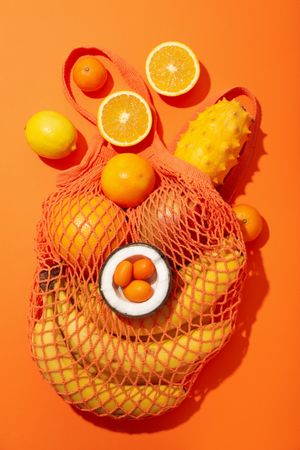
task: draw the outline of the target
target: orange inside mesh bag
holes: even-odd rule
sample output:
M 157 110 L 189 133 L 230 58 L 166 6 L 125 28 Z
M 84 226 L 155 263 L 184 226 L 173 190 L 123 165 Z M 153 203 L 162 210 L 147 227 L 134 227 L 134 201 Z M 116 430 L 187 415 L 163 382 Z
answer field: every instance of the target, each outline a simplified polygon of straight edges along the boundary
M 146 141 L 146 148 L 139 153 L 151 162 L 156 172 L 158 182 L 155 190 L 139 207 L 123 210 L 104 197 L 100 185 L 101 172 L 105 164 L 117 151 L 97 134 L 82 162 L 59 176 L 57 188 L 43 203 L 42 216 L 38 224 L 36 240 L 37 265 L 30 301 L 29 326 L 32 355 L 42 375 L 65 401 L 83 410 L 116 418 L 140 418 L 161 414 L 179 405 L 187 396 L 197 376 L 208 360 L 219 352 L 233 332 L 245 271 L 246 253 L 239 226 L 230 207 L 213 186 L 208 177 L 195 168 L 176 158 L 165 148 L 155 129 L 155 111 L 146 87 L 140 76 L 123 61 L 110 53 L 94 49 L 76 49 L 70 55 L 64 67 L 64 78 L 67 97 L 81 114 L 95 124 L 95 118 L 78 105 L 71 90 L 70 77 L 72 66 L 79 57 L 85 54 L 102 55 L 115 64 L 131 89 L 142 95 L 152 108 L 154 119 L 153 133 Z M 99 271 L 104 261 L 113 250 L 129 242 L 145 242 L 156 246 L 167 258 L 172 269 L 172 287 L 169 297 L 160 309 L 145 318 L 131 319 L 119 316 L 108 307 L 101 297 L 98 285 Z M 87 241 L 80 235 L 80 224 L 69 242 L 67 228 L 74 226 L 73 220 L 78 210 L 94 216 L 94 226 Z M 227 93 L 228 98 L 238 95 L 248 95 L 248 91 L 237 88 Z M 242 153 L 249 156 L 254 142 L 251 136 Z M 224 197 L 229 198 L 232 188 L 224 186 Z M 209 101 L 199 106 L 199 112 L 204 107 Z

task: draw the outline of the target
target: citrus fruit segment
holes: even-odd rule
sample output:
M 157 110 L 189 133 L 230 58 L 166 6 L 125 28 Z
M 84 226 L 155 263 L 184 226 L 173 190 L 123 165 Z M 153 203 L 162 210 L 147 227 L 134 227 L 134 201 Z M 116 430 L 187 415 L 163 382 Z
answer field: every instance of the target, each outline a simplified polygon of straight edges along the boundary
M 101 134 L 106 140 L 112 144 L 123 147 L 135 145 L 143 140 L 150 132 L 152 124 L 152 116 L 150 107 L 142 96 L 132 91 L 118 91 L 107 96 L 102 102 L 99 108 L 98 115 L 98 126 Z
M 166 96 L 177 96 L 187 92 L 193 88 L 199 78 L 200 72 L 200 66 L 197 58 L 193 51 L 185 44 L 178 42 L 171 41 L 162 43 L 155 47 L 148 56 L 146 62 L 146 75 L 149 83 L 156 92 Z
M 75 64 L 73 68 L 73 79 L 76 84 L 82 91 L 87 92 L 93 92 L 98 90 L 102 88 L 105 83 L 107 79 L 107 72 L 104 66 L 101 61 L 94 57 L 88 56 L 79 59 Z
M 118 205 L 124 208 L 134 207 L 142 203 L 150 194 L 154 190 L 156 179 L 155 172 L 149 161 L 133 153 L 121 153 L 111 158 L 104 167 L 101 177 L 101 185 L 104 195 Z
M 68 155 L 76 149 L 77 132 L 70 120 L 63 115 L 55 111 L 43 110 L 45 111 L 39 111 L 29 118 L 25 127 L 25 135 L 27 142 L 33 151 L 40 156 L 51 159 L 59 159 Z

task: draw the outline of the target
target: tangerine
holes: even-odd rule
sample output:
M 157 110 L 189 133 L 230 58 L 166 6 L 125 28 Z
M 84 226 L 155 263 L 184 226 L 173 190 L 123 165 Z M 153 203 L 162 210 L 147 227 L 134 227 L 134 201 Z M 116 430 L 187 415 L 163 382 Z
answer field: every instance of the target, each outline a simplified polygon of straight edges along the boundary
M 89 56 L 81 58 L 76 62 L 73 68 L 73 79 L 76 84 L 82 91 L 87 92 L 93 92 L 98 90 L 102 88 L 105 83 L 107 79 L 107 71 L 101 61 L 94 57 Z
M 239 204 L 232 207 L 235 214 L 240 225 L 241 229 L 245 242 L 252 241 L 258 237 L 262 230 L 263 226 L 263 221 L 261 216 L 257 210 L 253 207 L 249 205 L 243 204 Z

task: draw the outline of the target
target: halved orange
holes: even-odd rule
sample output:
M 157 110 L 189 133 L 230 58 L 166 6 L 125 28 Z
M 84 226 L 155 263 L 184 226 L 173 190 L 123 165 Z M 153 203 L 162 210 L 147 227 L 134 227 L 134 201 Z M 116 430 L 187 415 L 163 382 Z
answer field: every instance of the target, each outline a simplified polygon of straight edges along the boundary
M 150 107 L 143 97 L 133 91 L 117 91 L 107 96 L 100 105 L 98 112 L 98 125 L 101 135 L 109 142 L 115 145 L 125 147 L 134 145 L 142 141 L 150 132 L 152 124 L 152 116 Z
M 149 83 L 154 90 L 160 94 L 167 96 L 177 96 L 185 93 L 192 89 L 199 78 L 200 72 L 200 67 L 198 59 L 192 50 L 186 45 L 182 43 L 173 41 L 161 43 L 152 50 L 148 56 L 146 62 L 146 75 Z

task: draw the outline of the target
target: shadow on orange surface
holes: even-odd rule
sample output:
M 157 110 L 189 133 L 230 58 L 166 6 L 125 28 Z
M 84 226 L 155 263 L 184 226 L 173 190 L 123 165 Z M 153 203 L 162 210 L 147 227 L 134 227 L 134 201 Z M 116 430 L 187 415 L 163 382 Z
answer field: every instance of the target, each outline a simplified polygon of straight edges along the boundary
M 264 139 L 267 135 L 260 128 L 258 131 L 256 145 L 255 153 L 253 157 L 249 163 L 244 175 L 235 192 L 234 199 L 240 195 L 245 194 L 245 189 L 247 185 L 251 182 L 254 174 L 260 170 L 258 166 L 259 160 L 262 156 L 268 154 L 264 148 L 263 143 Z
M 79 164 L 86 152 L 88 147 L 86 140 L 82 133 L 77 130 L 77 146 L 76 150 L 69 155 L 64 158 L 58 159 L 51 159 L 40 157 L 41 160 L 46 164 L 58 170 L 64 170 L 76 165 Z
M 90 92 L 84 92 L 84 95 L 93 99 L 102 99 L 106 97 L 106 96 L 110 94 L 114 86 L 114 81 L 110 72 L 107 69 L 107 78 L 105 83 L 103 87 L 102 87 L 96 91 Z
M 229 192 L 230 202 L 232 205 L 237 197 L 245 193 L 245 188 L 252 180 L 255 173 L 259 171 L 258 163 L 260 158 L 267 153 L 264 147 L 264 139 L 267 135 L 260 128 L 262 113 L 261 106 L 257 99 L 257 131 L 254 148 L 252 154 L 241 152 L 237 165 L 233 167 L 225 179 L 224 185 L 221 186 L 219 190 L 220 194 L 226 199 Z
M 177 408 L 161 416 L 136 421 L 132 420 L 115 420 L 107 417 L 98 417 L 90 413 L 81 411 L 72 406 L 72 409 L 85 420 L 99 427 L 105 428 L 114 431 L 130 434 L 149 433 L 153 433 L 174 428 L 187 421 L 198 411 L 209 392 L 215 389 L 239 367 L 248 351 L 251 332 L 253 326 L 256 320 L 257 313 L 261 307 L 269 288 L 269 284 L 265 272 L 261 255 L 259 248 L 265 244 L 269 237 L 269 228 L 264 220 L 264 227 L 262 232 L 258 239 L 247 246 L 248 252 L 248 276 L 246 279 L 242 296 L 242 300 L 239 308 L 235 332 L 230 340 L 221 352 L 204 367 L 191 391 L 190 396 Z
M 210 77 L 208 71 L 204 65 L 204 64 L 200 62 L 200 77 L 198 81 L 194 87 L 188 92 L 184 94 L 177 97 L 170 97 L 162 95 L 161 98 L 168 104 L 175 107 L 179 108 L 183 108 L 195 106 L 201 102 L 206 98 L 208 93 L 210 89 L 211 83 Z

